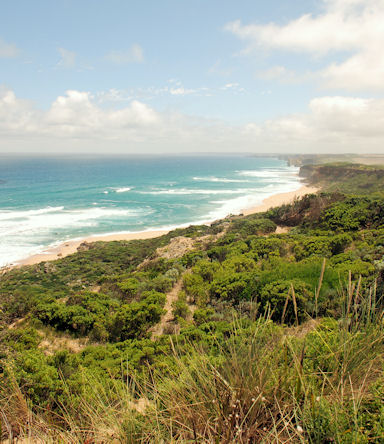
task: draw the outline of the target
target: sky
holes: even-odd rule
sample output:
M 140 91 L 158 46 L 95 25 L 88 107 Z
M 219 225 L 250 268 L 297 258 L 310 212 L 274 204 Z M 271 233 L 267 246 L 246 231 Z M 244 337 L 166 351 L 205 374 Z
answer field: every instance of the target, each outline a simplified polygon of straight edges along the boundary
M 384 0 L 227 0 L 76 0 L 2 0 L 0 7 L 0 153 L 174 153 L 197 152 L 315 153 L 384 153 Z

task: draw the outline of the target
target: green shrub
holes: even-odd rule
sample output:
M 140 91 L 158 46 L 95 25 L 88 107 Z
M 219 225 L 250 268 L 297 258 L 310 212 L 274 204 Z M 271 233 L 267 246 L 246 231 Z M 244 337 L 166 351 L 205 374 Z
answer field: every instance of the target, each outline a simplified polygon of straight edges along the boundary
M 249 284 L 253 281 L 252 274 L 246 272 L 224 271 L 226 272 L 219 273 L 212 282 L 210 289 L 210 294 L 212 298 L 220 299 L 230 301 L 236 304 L 243 300 L 250 300 L 252 297 L 252 288 Z
M 193 318 L 196 325 L 200 325 L 205 323 L 209 321 L 213 315 L 214 314 L 214 310 L 210 308 L 202 308 L 196 310 L 193 315 Z
M 155 291 L 149 291 L 143 293 L 141 301 L 122 305 L 110 320 L 108 331 L 112 340 L 117 341 L 122 341 L 143 336 L 151 326 L 157 323 L 160 319 L 163 312 L 163 308 L 165 301 L 165 295 Z
M 288 280 L 279 280 L 265 285 L 261 291 L 260 296 L 261 307 L 265 310 L 269 309 L 272 311 L 271 318 L 276 321 L 281 321 L 284 313 L 284 322 L 290 324 L 294 322 L 296 318 L 296 314 L 299 321 L 305 319 L 309 301 L 314 298 L 305 282 L 298 280 L 286 281 Z
M 173 315 L 175 318 L 179 318 L 186 319 L 190 312 L 190 310 L 187 304 L 186 299 L 186 295 L 184 291 L 181 291 L 178 296 L 177 300 L 173 302 L 172 306 L 173 310 L 172 311 Z
M 247 217 L 239 219 L 233 221 L 228 231 L 229 232 L 239 233 L 243 236 L 256 235 L 271 233 L 275 232 L 276 228 L 276 224 L 272 221 L 270 219 L 262 218 L 258 215 L 252 215 Z
M 135 278 L 130 277 L 132 278 L 125 279 L 124 281 L 120 282 L 117 283 L 118 287 L 124 292 L 127 297 L 132 298 L 135 296 L 138 291 L 140 287 L 140 285 L 139 281 Z

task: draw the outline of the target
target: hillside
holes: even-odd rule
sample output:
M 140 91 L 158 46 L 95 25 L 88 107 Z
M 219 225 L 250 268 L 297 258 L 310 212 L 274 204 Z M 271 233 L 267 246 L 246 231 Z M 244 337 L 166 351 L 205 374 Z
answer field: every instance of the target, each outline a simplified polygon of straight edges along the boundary
M 33 442 L 126 443 L 134 442 L 317 443 L 379 443 L 384 441 L 384 332 L 383 328 L 384 250 L 384 199 L 381 195 L 384 173 L 380 168 L 342 163 L 301 167 L 301 172 L 309 182 L 324 187 L 322 192 L 260 214 L 227 218 L 210 225 L 179 229 L 159 238 L 137 241 L 87 244 L 77 253 L 59 260 L 12 270 L 2 275 L 0 283 L 1 361 L 1 422 L 3 439 L 30 436 Z
M 374 192 L 382 192 L 384 189 L 384 166 L 376 165 L 354 164 L 342 162 L 336 163 L 328 163 L 316 165 L 303 165 L 300 169 L 300 175 L 308 180 L 312 185 L 321 186 L 324 191 L 338 191 L 346 193 L 367 194 Z

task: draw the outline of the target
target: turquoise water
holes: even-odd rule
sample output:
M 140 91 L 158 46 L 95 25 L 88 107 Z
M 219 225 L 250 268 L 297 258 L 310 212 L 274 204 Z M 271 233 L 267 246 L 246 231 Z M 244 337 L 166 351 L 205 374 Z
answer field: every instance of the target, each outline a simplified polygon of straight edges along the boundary
M 91 235 L 121 232 L 132 232 L 174 227 L 211 221 L 231 213 L 238 213 L 243 209 L 257 204 L 272 194 L 292 191 L 300 187 L 297 168 L 287 166 L 285 162 L 274 158 L 240 156 L 225 156 L 101 157 L 0 158 L 0 266 L 12 263 L 67 240 Z

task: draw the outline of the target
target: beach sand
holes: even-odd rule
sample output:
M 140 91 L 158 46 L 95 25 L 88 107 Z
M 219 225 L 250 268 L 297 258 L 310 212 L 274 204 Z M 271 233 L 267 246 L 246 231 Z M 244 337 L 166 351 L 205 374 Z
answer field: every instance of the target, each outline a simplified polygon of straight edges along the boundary
M 291 192 L 275 194 L 263 200 L 262 203 L 254 207 L 244 209 L 242 213 L 245 215 L 249 215 L 254 213 L 265 212 L 271 208 L 292 202 L 295 198 L 299 198 L 307 194 L 316 193 L 320 189 L 313 187 L 304 185 L 296 191 Z
M 31 265 L 46 261 L 52 261 L 69 255 L 75 253 L 80 245 L 84 242 L 89 243 L 99 241 L 119 241 L 124 240 L 147 239 L 158 237 L 168 233 L 170 231 L 150 231 L 131 233 L 118 233 L 109 235 L 93 236 L 77 240 L 68 241 L 56 247 L 39 254 L 34 255 L 18 262 L 16 266 Z M 266 211 L 270 208 L 292 202 L 294 199 L 310 193 L 316 193 L 319 189 L 309 186 L 303 186 L 295 191 L 273 195 L 263 200 L 261 204 L 257 206 L 243 210 L 242 214 L 247 215 Z

